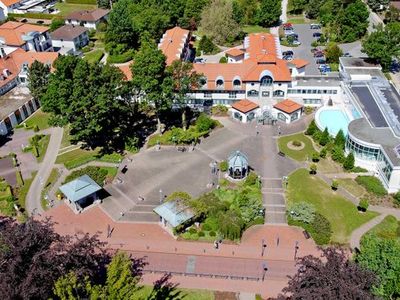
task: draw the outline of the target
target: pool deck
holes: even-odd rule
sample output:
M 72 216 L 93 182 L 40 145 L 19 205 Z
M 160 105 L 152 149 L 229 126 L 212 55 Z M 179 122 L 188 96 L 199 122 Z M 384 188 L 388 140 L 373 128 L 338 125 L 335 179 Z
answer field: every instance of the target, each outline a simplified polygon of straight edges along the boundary
M 315 115 L 315 121 L 318 128 L 322 131 L 326 128 L 322 125 L 320 121 L 320 115 L 322 112 L 331 111 L 340 111 L 345 117 L 348 122 L 347 127 L 350 122 L 355 119 L 346 108 L 344 105 L 338 104 L 340 105 L 330 106 L 323 106 L 318 109 Z M 338 133 L 333 133 L 329 131 L 329 127 L 328 126 L 328 130 L 331 136 L 334 136 Z M 348 129 L 348 128 L 344 128 L 343 131 L 346 136 Z

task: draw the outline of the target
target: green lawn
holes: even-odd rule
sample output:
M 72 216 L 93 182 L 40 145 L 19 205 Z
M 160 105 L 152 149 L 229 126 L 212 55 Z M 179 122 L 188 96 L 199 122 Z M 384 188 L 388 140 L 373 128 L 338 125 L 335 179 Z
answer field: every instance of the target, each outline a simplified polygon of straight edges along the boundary
M 28 192 L 32 182 L 35 177 L 37 172 L 32 172 L 31 176 L 32 177 L 28 179 L 24 178 L 24 185 L 18 190 L 17 201 L 20 207 L 24 209 L 25 208 L 25 204 L 26 196 Z
M 180 295 L 182 300 L 213 300 L 215 299 L 214 292 L 205 290 L 189 289 L 184 289 L 178 288 L 180 289 L 176 289 L 181 293 Z M 142 300 L 148 299 L 153 287 L 149 286 L 143 286 L 143 288 L 137 292 L 136 296 L 135 294 L 135 299 Z
M 53 168 L 42 190 L 41 197 L 43 201 L 44 197 L 55 183 L 59 177 L 60 175 L 59 171 L 57 168 Z M 47 208 L 46 205 L 42 206 L 45 210 Z M 49 197 L 50 197 L 55 195 L 49 195 Z M 48 202 L 44 201 L 45 204 Z
M 397 233 L 399 226 L 400 228 L 400 223 L 394 216 L 390 215 L 384 218 L 381 223 L 380 223 L 373 228 L 369 231 L 368 230 L 367 234 L 373 234 L 386 239 L 400 239 L 400 237 Z
M 378 215 L 376 212 L 359 213 L 355 205 L 332 190 L 330 186 L 317 177 L 309 174 L 308 170 L 304 169 L 300 169 L 289 175 L 289 182 L 287 192 L 287 199 L 289 205 L 294 202 L 300 202 L 304 201 L 313 204 L 318 212 L 325 216 L 330 221 L 332 228 L 332 237 L 331 242 L 344 244 L 347 243 L 350 235 L 355 229 Z
M 55 163 L 64 164 L 67 169 L 72 169 L 85 164 L 91 161 L 97 160 L 106 162 L 115 163 L 119 163 L 122 159 L 122 155 L 115 153 L 103 155 L 102 156 L 99 154 L 99 150 L 93 150 L 78 149 L 71 151 L 67 152 L 58 156 Z
M 42 162 L 47 150 L 48 145 L 50 140 L 50 135 L 46 135 L 44 136 L 39 141 L 39 148 L 38 146 L 39 156 L 38 155 L 37 160 L 38 162 Z
M 339 186 L 344 188 L 345 189 L 350 193 L 356 197 L 362 197 L 366 192 L 366 190 L 354 180 L 350 178 L 347 178 L 343 179 L 337 179 L 338 183 L 339 181 Z
M 26 125 L 27 129 L 30 129 L 37 125 L 39 128 L 41 130 L 49 128 L 50 126 L 48 123 L 49 117 L 50 119 L 50 114 L 46 113 L 44 113 L 40 108 L 39 110 L 34 113 L 34 114 L 24 121 L 24 122 Z
M 96 5 L 86 4 L 75 4 L 62 2 L 58 2 L 55 6 L 59 11 L 60 9 L 60 15 L 64 16 L 70 14 L 71 12 L 83 10 L 91 10 L 96 8 Z
M 70 138 L 71 138 L 70 134 L 70 130 L 68 126 L 65 126 L 63 129 L 63 135 L 60 147 L 60 149 L 67 147 L 71 145 Z
M 312 153 L 316 151 L 313 146 L 311 139 L 302 133 L 292 135 L 288 136 L 284 136 L 280 138 L 279 137 L 278 144 L 279 150 L 284 153 L 288 156 L 295 160 L 300 161 L 304 161 L 308 159 L 306 158 L 311 158 Z M 296 140 L 304 143 L 305 147 L 301 150 L 293 150 L 288 148 L 287 144 L 292 141 L 293 141 Z
M 99 63 L 102 58 L 104 55 L 104 51 L 102 50 L 94 50 L 89 52 L 84 55 L 84 59 L 90 63 Z
M 242 29 L 243 31 L 244 32 L 248 34 L 253 33 L 257 33 L 266 32 L 266 33 L 270 32 L 269 28 L 261 27 L 263 26 L 253 25 L 244 25 Z
M 11 196 L 12 196 L 11 188 L 8 183 L 4 180 L 0 181 L 0 201 L 1 201 Z

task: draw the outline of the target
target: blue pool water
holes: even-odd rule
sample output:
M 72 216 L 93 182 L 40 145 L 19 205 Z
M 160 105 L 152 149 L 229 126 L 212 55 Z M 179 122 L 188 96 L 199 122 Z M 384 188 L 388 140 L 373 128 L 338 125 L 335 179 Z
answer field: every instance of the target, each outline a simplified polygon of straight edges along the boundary
M 349 118 L 347 117 L 346 113 L 341 110 L 325 110 L 320 112 L 318 123 L 324 130 L 327 126 L 329 134 L 335 137 L 338 132 L 341 128 L 345 135 L 347 135 L 348 129 L 348 125 L 350 122 Z

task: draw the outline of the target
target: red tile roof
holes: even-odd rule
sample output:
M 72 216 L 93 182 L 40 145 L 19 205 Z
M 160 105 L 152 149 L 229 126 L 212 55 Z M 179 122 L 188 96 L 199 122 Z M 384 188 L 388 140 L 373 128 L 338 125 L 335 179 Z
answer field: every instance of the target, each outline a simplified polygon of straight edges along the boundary
M 166 61 L 167 65 L 171 65 L 174 60 L 180 59 L 183 50 L 186 42 L 189 36 L 190 31 L 181 28 L 177 26 L 173 28 L 166 31 L 163 36 L 159 44 L 159 49 L 163 52 L 166 57 Z
M 260 106 L 255 103 L 246 99 L 243 99 L 233 104 L 232 107 L 233 108 L 243 113 L 247 113 L 255 109 L 260 108 L 258 107 Z
M 274 109 L 275 108 L 288 114 L 290 114 L 302 108 L 303 106 L 298 103 L 293 101 L 289 99 L 286 99 L 274 105 Z
M 232 48 L 225 52 L 226 55 L 230 56 L 235 57 L 239 56 L 244 55 L 245 52 L 237 48 Z
M 117 66 L 122 72 L 125 76 L 127 81 L 132 79 L 132 72 L 130 68 L 130 63 L 128 64 L 128 63 L 123 65 L 119 65 Z
M 21 2 L 21 0 L 1 0 L 1 1 L 4 5 L 8 7 L 14 4 Z
M 10 21 L 5 23 L 0 26 L 0 40 L 3 40 L 6 45 L 12 46 L 16 46 L 18 47 L 23 45 L 26 43 L 22 38 L 23 35 L 27 35 L 28 33 L 36 31 L 42 33 L 46 32 L 49 28 L 44 26 L 34 25 Z
M 309 64 L 310 63 L 306 60 L 302 59 L 293 59 L 293 60 L 288 63 L 290 63 L 294 64 L 296 67 L 297 68 L 301 68 Z
M 58 53 L 52 52 L 26 52 L 22 49 L 18 49 L 8 55 L 4 58 L 0 58 L 0 71 L 2 75 L 5 69 L 9 70 L 10 75 L 6 78 L 4 80 L 0 80 L 0 86 L 3 86 L 16 77 L 21 71 L 23 64 L 27 64 L 29 66 L 36 60 L 46 64 L 50 64 L 52 65 L 55 60 L 58 56 Z

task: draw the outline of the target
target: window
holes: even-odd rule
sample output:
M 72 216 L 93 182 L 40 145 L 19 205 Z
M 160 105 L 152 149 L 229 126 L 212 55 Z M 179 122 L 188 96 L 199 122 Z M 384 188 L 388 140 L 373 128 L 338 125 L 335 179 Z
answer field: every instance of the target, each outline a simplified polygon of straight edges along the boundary
M 224 81 L 222 79 L 218 79 L 216 82 L 216 86 L 218 87 L 222 87 L 224 85 Z
M 253 112 L 249 113 L 247 116 L 247 120 L 248 122 L 252 121 L 255 117 L 255 113 Z
M 288 89 L 287 93 L 289 94 L 293 94 L 295 90 L 291 89 Z
M 235 99 L 236 97 L 236 92 L 229 92 L 229 98 L 231 99 Z
M 242 82 L 238 79 L 235 79 L 233 82 L 233 86 L 236 87 L 240 87 L 241 83 Z
M 314 89 L 313 91 L 312 89 L 312 94 L 316 94 L 317 92 L 318 91 Z
M 247 92 L 247 96 L 252 97 L 258 97 L 259 93 L 259 92 L 255 90 L 251 90 Z
M 270 93 L 269 91 L 263 91 L 262 93 L 262 97 L 269 97 Z
M 299 112 L 295 112 L 297 113 L 292 114 L 290 118 L 291 122 L 297 120 L 299 117 Z
M 280 90 L 277 90 L 273 92 L 273 96 L 280 97 L 284 97 L 284 93 L 285 95 L 284 91 Z
M 242 115 L 240 113 L 236 112 L 234 114 L 234 118 L 239 120 L 242 121 Z
M 282 113 L 280 111 L 277 116 L 279 120 L 281 120 L 285 122 L 286 122 L 287 117 Z
M 205 92 L 204 94 L 204 98 L 212 98 L 212 93 L 210 92 Z
M 337 94 L 337 90 L 333 90 L 333 94 Z

